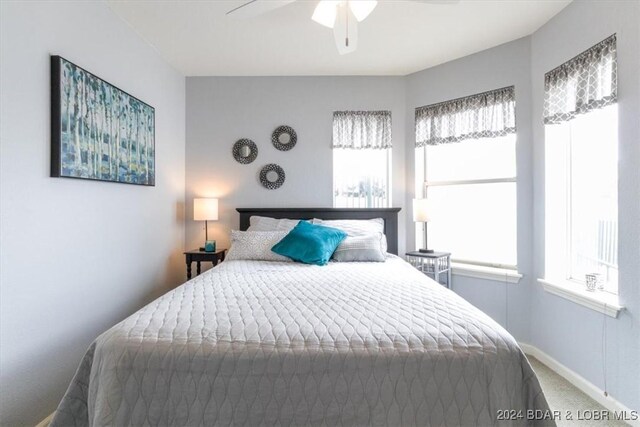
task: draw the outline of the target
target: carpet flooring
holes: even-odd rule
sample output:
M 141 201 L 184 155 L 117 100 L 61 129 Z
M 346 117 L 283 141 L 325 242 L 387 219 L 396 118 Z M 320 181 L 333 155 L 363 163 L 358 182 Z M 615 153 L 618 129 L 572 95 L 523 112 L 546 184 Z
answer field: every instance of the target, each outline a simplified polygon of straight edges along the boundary
M 561 419 L 557 419 L 556 423 L 558 427 L 572 426 L 582 426 L 589 427 L 593 426 L 602 427 L 606 426 L 617 427 L 629 426 L 624 422 L 613 419 L 613 414 L 609 413 L 609 419 L 604 419 L 595 420 L 593 416 L 601 416 L 606 409 L 538 360 L 532 357 L 528 358 L 538 378 L 551 410 L 554 411 L 560 411 Z M 567 420 L 567 413 L 574 419 Z

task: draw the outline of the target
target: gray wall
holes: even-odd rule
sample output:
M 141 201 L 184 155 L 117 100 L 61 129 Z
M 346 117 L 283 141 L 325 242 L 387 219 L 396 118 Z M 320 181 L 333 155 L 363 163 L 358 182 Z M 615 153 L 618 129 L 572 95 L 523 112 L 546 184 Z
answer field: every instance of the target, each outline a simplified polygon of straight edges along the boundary
M 517 139 L 516 158 L 517 164 L 518 236 L 518 270 L 525 276 L 518 285 L 507 285 L 503 283 L 458 276 L 453 277 L 453 289 L 462 296 L 494 318 L 509 330 L 519 341 L 527 341 L 529 337 L 529 317 L 528 290 L 531 282 L 532 268 L 532 178 L 530 109 L 531 99 L 530 74 L 530 39 L 527 37 L 407 76 L 407 104 L 406 131 L 411 140 L 406 149 L 407 183 L 412 183 L 408 188 L 406 203 L 410 205 L 415 193 L 413 186 L 415 157 L 414 111 L 416 107 L 427 105 L 506 86 L 515 85 Z M 407 233 L 407 247 L 415 248 L 415 233 Z M 407 228 L 413 231 L 414 223 L 407 217 Z
M 0 171 L 1 237 L 0 293 L 1 360 L 0 425 L 34 425 L 55 409 L 87 347 L 96 336 L 181 280 L 183 272 L 182 250 L 184 238 L 184 219 L 181 213 L 184 199 L 185 79 L 170 67 L 102 2 L 1 2 L 1 120 Z M 50 137 L 49 124 L 49 54 L 59 54 L 156 107 L 156 188 L 66 179 L 49 178 Z
M 188 248 L 196 248 L 204 239 L 203 225 L 193 221 L 192 201 L 194 197 L 220 197 L 220 220 L 209 224 L 210 238 L 216 238 L 222 247 L 228 247 L 229 230 L 238 227 L 239 218 L 236 207 L 332 207 L 332 113 L 336 110 L 371 110 L 384 109 L 392 111 L 393 150 L 392 204 L 404 208 L 405 182 L 405 118 L 404 79 L 399 77 L 195 77 L 187 78 L 186 219 L 186 240 Z M 258 175 L 260 168 L 269 163 L 278 163 L 286 172 L 286 181 L 279 190 L 266 190 L 259 184 Z M 281 124 L 291 125 L 298 134 L 298 143 L 292 150 L 284 152 L 276 150 L 270 142 L 271 132 Z M 257 159 L 249 165 L 238 164 L 231 155 L 232 143 L 241 138 L 249 138 L 256 142 L 259 152 Z M 400 225 L 400 235 L 405 235 L 405 225 L 403 221 Z M 400 252 L 404 251 L 404 242 L 400 242 Z
M 617 319 L 613 319 L 543 291 L 540 286 L 533 286 L 531 296 L 531 343 L 550 355 L 599 387 L 604 389 L 605 381 L 603 373 L 606 367 L 606 384 L 610 394 L 631 408 L 640 410 L 640 1 L 607 2 L 575 1 L 532 36 L 532 80 L 533 106 L 532 111 L 534 162 L 534 271 L 537 277 L 544 277 L 544 127 L 542 123 L 544 73 L 612 34 L 617 32 L 619 108 L 619 299 L 626 308 Z M 606 334 L 606 358 L 603 352 L 603 323 Z

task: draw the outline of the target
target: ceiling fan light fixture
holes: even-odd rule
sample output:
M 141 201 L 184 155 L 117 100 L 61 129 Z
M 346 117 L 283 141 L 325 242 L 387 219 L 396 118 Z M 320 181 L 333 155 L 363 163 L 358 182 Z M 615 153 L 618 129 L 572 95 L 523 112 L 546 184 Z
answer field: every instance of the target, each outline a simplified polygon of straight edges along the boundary
M 361 22 L 374 10 L 377 5 L 377 0 L 353 0 L 348 2 L 351 10 L 357 21 Z
M 337 7 L 341 0 L 321 0 L 317 5 L 312 16 L 312 20 L 324 26 L 329 28 L 333 28 L 335 24 L 337 11 Z

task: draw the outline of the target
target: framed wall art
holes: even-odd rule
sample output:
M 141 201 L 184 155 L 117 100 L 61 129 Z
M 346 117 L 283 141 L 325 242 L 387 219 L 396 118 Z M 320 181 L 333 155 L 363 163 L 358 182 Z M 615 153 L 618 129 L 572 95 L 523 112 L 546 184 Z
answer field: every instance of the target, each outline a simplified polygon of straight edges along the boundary
M 105 81 L 93 74 L 59 56 L 51 56 L 51 176 L 124 183 L 151 186 L 155 186 L 155 109 L 149 105 Z

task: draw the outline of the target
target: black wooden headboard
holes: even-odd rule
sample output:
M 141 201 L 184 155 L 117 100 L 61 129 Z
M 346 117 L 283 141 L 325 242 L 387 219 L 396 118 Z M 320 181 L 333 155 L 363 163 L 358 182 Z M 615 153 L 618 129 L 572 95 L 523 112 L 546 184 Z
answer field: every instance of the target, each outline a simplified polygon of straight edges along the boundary
M 296 219 L 310 219 L 315 218 L 327 220 L 344 219 L 366 219 L 383 218 L 385 226 L 384 231 L 387 238 L 388 252 L 394 254 L 398 255 L 398 222 L 397 215 L 401 208 L 238 208 L 236 209 L 240 214 L 240 230 L 246 231 L 249 226 L 249 218 L 255 215 L 279 219 L 283 218 Z

